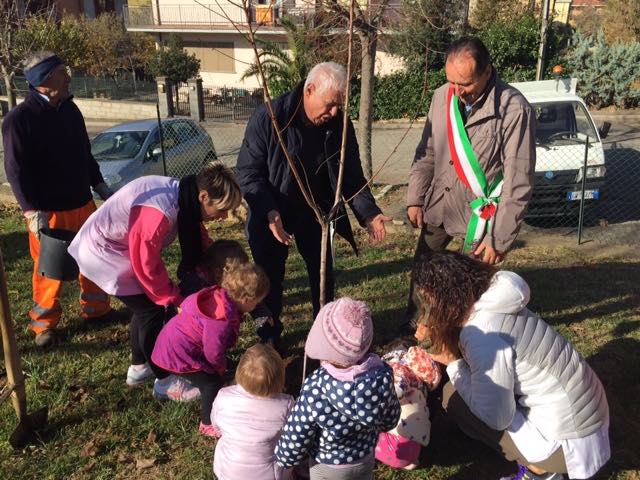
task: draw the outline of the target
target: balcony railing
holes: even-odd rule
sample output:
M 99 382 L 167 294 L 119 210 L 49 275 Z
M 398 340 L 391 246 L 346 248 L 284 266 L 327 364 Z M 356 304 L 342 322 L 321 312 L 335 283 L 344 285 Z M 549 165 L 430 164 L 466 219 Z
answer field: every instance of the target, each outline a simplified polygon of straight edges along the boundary
M 166 27 L 183 27 L 206 28 L 242 26 L 246 24 L 246 17 L 243 9 L 235 5 L 220 2 L 206 5 L 184 5 L 124 6 L 124 12 L 125 25 L 129 28 L 141 28 L 156 29 Z M 285 13 L 281 6 L 251 5 L 251 23 L 277 26 L 281 15 Z M 313 6 L 286 9 L 286 13 L 292 16 L 296 23 L 303 21 L 305 16 L 313 13 Z

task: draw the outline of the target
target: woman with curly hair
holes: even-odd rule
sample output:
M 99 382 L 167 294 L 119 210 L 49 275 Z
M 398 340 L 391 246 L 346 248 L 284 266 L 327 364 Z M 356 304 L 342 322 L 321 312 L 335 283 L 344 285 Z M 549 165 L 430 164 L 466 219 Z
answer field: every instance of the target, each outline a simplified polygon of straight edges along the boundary
M 444 387 L 443 406 L 465 434 L 494 448 L 508 460 L 518 462 L 518 471 L 512 479 L 563 479 L 566 473 L 570 478 L 583 479 L 593 476 L 609 459 L 609 410 L 603 386 L 593 370 L 569 342 L 535 314 L 526 308 L 530 295 L 529 287 L 519 275 L 508 271 L 497 271 L 494 267 L 454 252 L 432 253 L 419 258 L 414 268 L 413 279 L 417 286 L 420 305 L 419 327 L 416 336 L 430 339 L 436 353 L 432 358 L 445 365 L 450 380 Z

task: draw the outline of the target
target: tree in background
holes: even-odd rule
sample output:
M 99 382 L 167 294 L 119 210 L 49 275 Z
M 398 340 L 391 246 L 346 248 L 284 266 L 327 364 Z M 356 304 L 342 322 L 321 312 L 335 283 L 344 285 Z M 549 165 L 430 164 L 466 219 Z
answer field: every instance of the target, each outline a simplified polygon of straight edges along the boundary
M 588 6 L 583 9 L 580 14 L 575 20 L 575 29 L 585 36 L 590 36 L 595 37 L 600 29 L 602 28 L 603 17 L 601 9 L 597 9 L 591 6 Z
M 53 15 L 29 15 L 25 20 L 23 27 L 17 34 L 17 50 L 23 58 L 33 51 L 46 50 L 54 52 L 64 59 L 67 64 L 74 69 L 83 67 L 85 62 L 87 43 L 87 34 L 75 17 L 66 15 L 57 21 Z
M 41 15 L 47 18 L 53 16 L 53 9 L 46 9 L 38 10 L 37 13 L 30 13 L 32 5 L 30 1 L 26 0 L 22 2 L 2 0 L 0 2 L 0 72 L 4 80 L 5 86 L 7 93 L 9 110 L 16 106 L 16 86 L 14 81 L 16 73 L 21 70 L 24 57 L 24 50 L 29 45 L 24 45 L 20 46 L 18 39 L 19 32 L 25 27 L 25 23 L 29 15 Z
M 169 38 L 167 45 L 160 47 L 151 63 L 150 68 L 154 76 L 163 76 L 168 78 L 174 86 L 176 98 L 178 98 L 179 82 L 185 82 L 198 73 L 200 68 L 200 60 L 197 59 L 194 54 L 190 54 L 184 50 L 182 39 L 173 33 Z
M 484 30 L 490 27 L 497 21 L 506 21 L 511 19 L 521 17 L 524 13 L 535 14 L 535 0 L 524 1 L 516 0 L 478 0 L 470 16 L 470 25 L 477 30 Z
M 454 36 L 463 32 L 464 28 L 462 16 L 465 0 L 402 0 L 402 13 L 394 27 L 393 32 L 383 38 L 388 45 L 390 52 L 403 58 L 408 69 L 436 70 L 444 67 L 445 53 Z
M 135 72 L 147 72 L 155 53 L 155 43 L 151 35 L 127 32 L 122 19 L 114 14 L 104 14 L 94 19 L 65 15 L 58 19 L 54 9 L 38 9 L 36 3 L 27 2 L 23 10 L 18 10 L 18 2 L 0 2 L 0 21 L 4 23 L 0 33 L 0 62 L 5 83 L 9 92 L 9 103 L 12 108 L 15 104 L 15 74 L 21 73 L 23 60 L 32 52 L 44 50 L 53 51 L 63 58 L 72 68 L 96 77 L 108 77 L 117 82 L 121 74 L 128 71 L 132 72 L 135 87 Z
M 501 78 L 510 81 L 523 81 L 535 79 L 536 67 L 540 37 L 540 21 L 529 12 L 516 17 L 500 19 L 491 23 L 484 29 L 477 32 L 491 54 L 494 66 Z
M 148 34 L 140 32 L 127 32 L 130 48 L 125 54 L 127 62 L 134 73 L 143 74 L 148 73 L 152 62 L 156 54 L 155 42 L 154 37 Z M 137 77 L 134 74 L 134 79 Z
M 259 53 L 259 60 L 262 65 L 270 92 L 274 98 L 294 88 L 298 83 L 306 78 L 308 72 L 318 61 L 316 53 L 316 47 L 324 32 L 322 28 L 312 27 L 313 18 L 306 18 L 301 26 L 285 16 L 281 21 L 281 25 L 286 31 L 288 47 L 288 52 L 283 49 L 277 44 L 266 41 L 260 42 L 261 49 Z M 242 75 L 241 80 L 258 75 L 258 67 L 255 61 Z
M 605 36 L 608 43 L 623 42 L 623 43 L 636 42 L 640 41 L 640 1 L 636 0 L 608 0 L 604 8 L 602 16 L 602 24 Z
M 640 77 L 640 42 L 634 42 L 624 43 L 618 42 L 610 44 L 606 41 L 604 32 L 602 30 L 594 37 L 588 37 L 578 32 L 574 35 L 573 46 L 565 57 L 569 74 L 578 78 L 578 90 L 588 104 L 600 108 L 613 105 L 623 108 L 634 107 L 640 105 L 640 90 L 637 86 L 637 81 Z
M 86 36 L 86 51 L 83 57 L 83 70 L 90 75 L 98 77 L 109 77 L 117 83 L 120 73 L 124 71 L 131 71 L 135 83 L 136 71 L 148 70 L 156 53 L 154 39 L 149 35 L 137 32 L 127 32 L 122 18 L 113 13 L 105 13 L 95 19 L 81 18 L 79 22 Z
M 380 34 L 387 23 L 392 22 L 396 12 L 388 12 L 389 0 L 380 0 L 379 2 L 355 3 L 353 19 L 354 34 L 359 38 L 360 62 L 360 99 L 358 116 L 359 120 L 357 128 L 360 153 L 361 160 L 365 176 L 369 179 L 373 175 L 371 142 L 373 113 L 373 102 L 375 75 L 375 61 Z M 318 0 L 318 8 L 334 22 L 337 27 L 344 29 L 350 20 L 350 11 L 347 2 L 338 2 L 331 0 Z

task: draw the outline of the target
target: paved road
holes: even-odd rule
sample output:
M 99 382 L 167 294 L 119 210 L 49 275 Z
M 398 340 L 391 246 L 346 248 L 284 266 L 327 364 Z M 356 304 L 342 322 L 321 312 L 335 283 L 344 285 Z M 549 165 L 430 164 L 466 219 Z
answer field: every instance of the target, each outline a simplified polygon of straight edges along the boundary
M 411 125 L 407 122 L 395 123 L 378 123 L 374 125 L 372 150 L 374 172 L 379 172 L 376 176 L 376 183 L 399 185 L 407 183 L 408 173 L 415 150 L 420 138 L 423 126 L 423 120 Z M 640 115 L 621 115 L 596 113 L 594 117 L 597 124 L 605 120 L 610 121 L 612 126 L 609 136 L 605 139 L 605 143 L 628 149 L 640 150 Z M 204 126 L 212 137 L 220 158 L 230 165 L 235 164 L 238 151 L 244 134 L 245 124 L 240 124 L 207 122 Z M 116 122 L 94 121 L 88 120 L 86 125 L 91 137 Z M 0 162 L 0 184 L 6 182 L 3 162 Z M 0 157 L 2 147 L 0 143 Z

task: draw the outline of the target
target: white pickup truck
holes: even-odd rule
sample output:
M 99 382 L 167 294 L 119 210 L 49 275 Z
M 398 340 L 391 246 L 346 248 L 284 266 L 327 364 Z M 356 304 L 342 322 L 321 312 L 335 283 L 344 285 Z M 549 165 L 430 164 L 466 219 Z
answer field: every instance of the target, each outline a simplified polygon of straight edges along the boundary
M 528 219 L 541 218 L 551 219 L 555 217 L 560 221 L 578 214 L 582 190 L 582 177 L 586 150 L 587 160 L 585 190 L 584 194 L 587 210 L 591 211 L 600 198 L 605 179 L 606 165 L 602 141 L 609 131 L 610 124 L 606 121 L 600 129 L 596 128 L 584 102 L 576 93 L 577 79 L 559 79 L 530 82 L 512 83 L 526 98 L 534 109 L 537 121 L 536 134 L 536 155 L 535 184 L 533 197 L 529 205 L 527 215 Z

